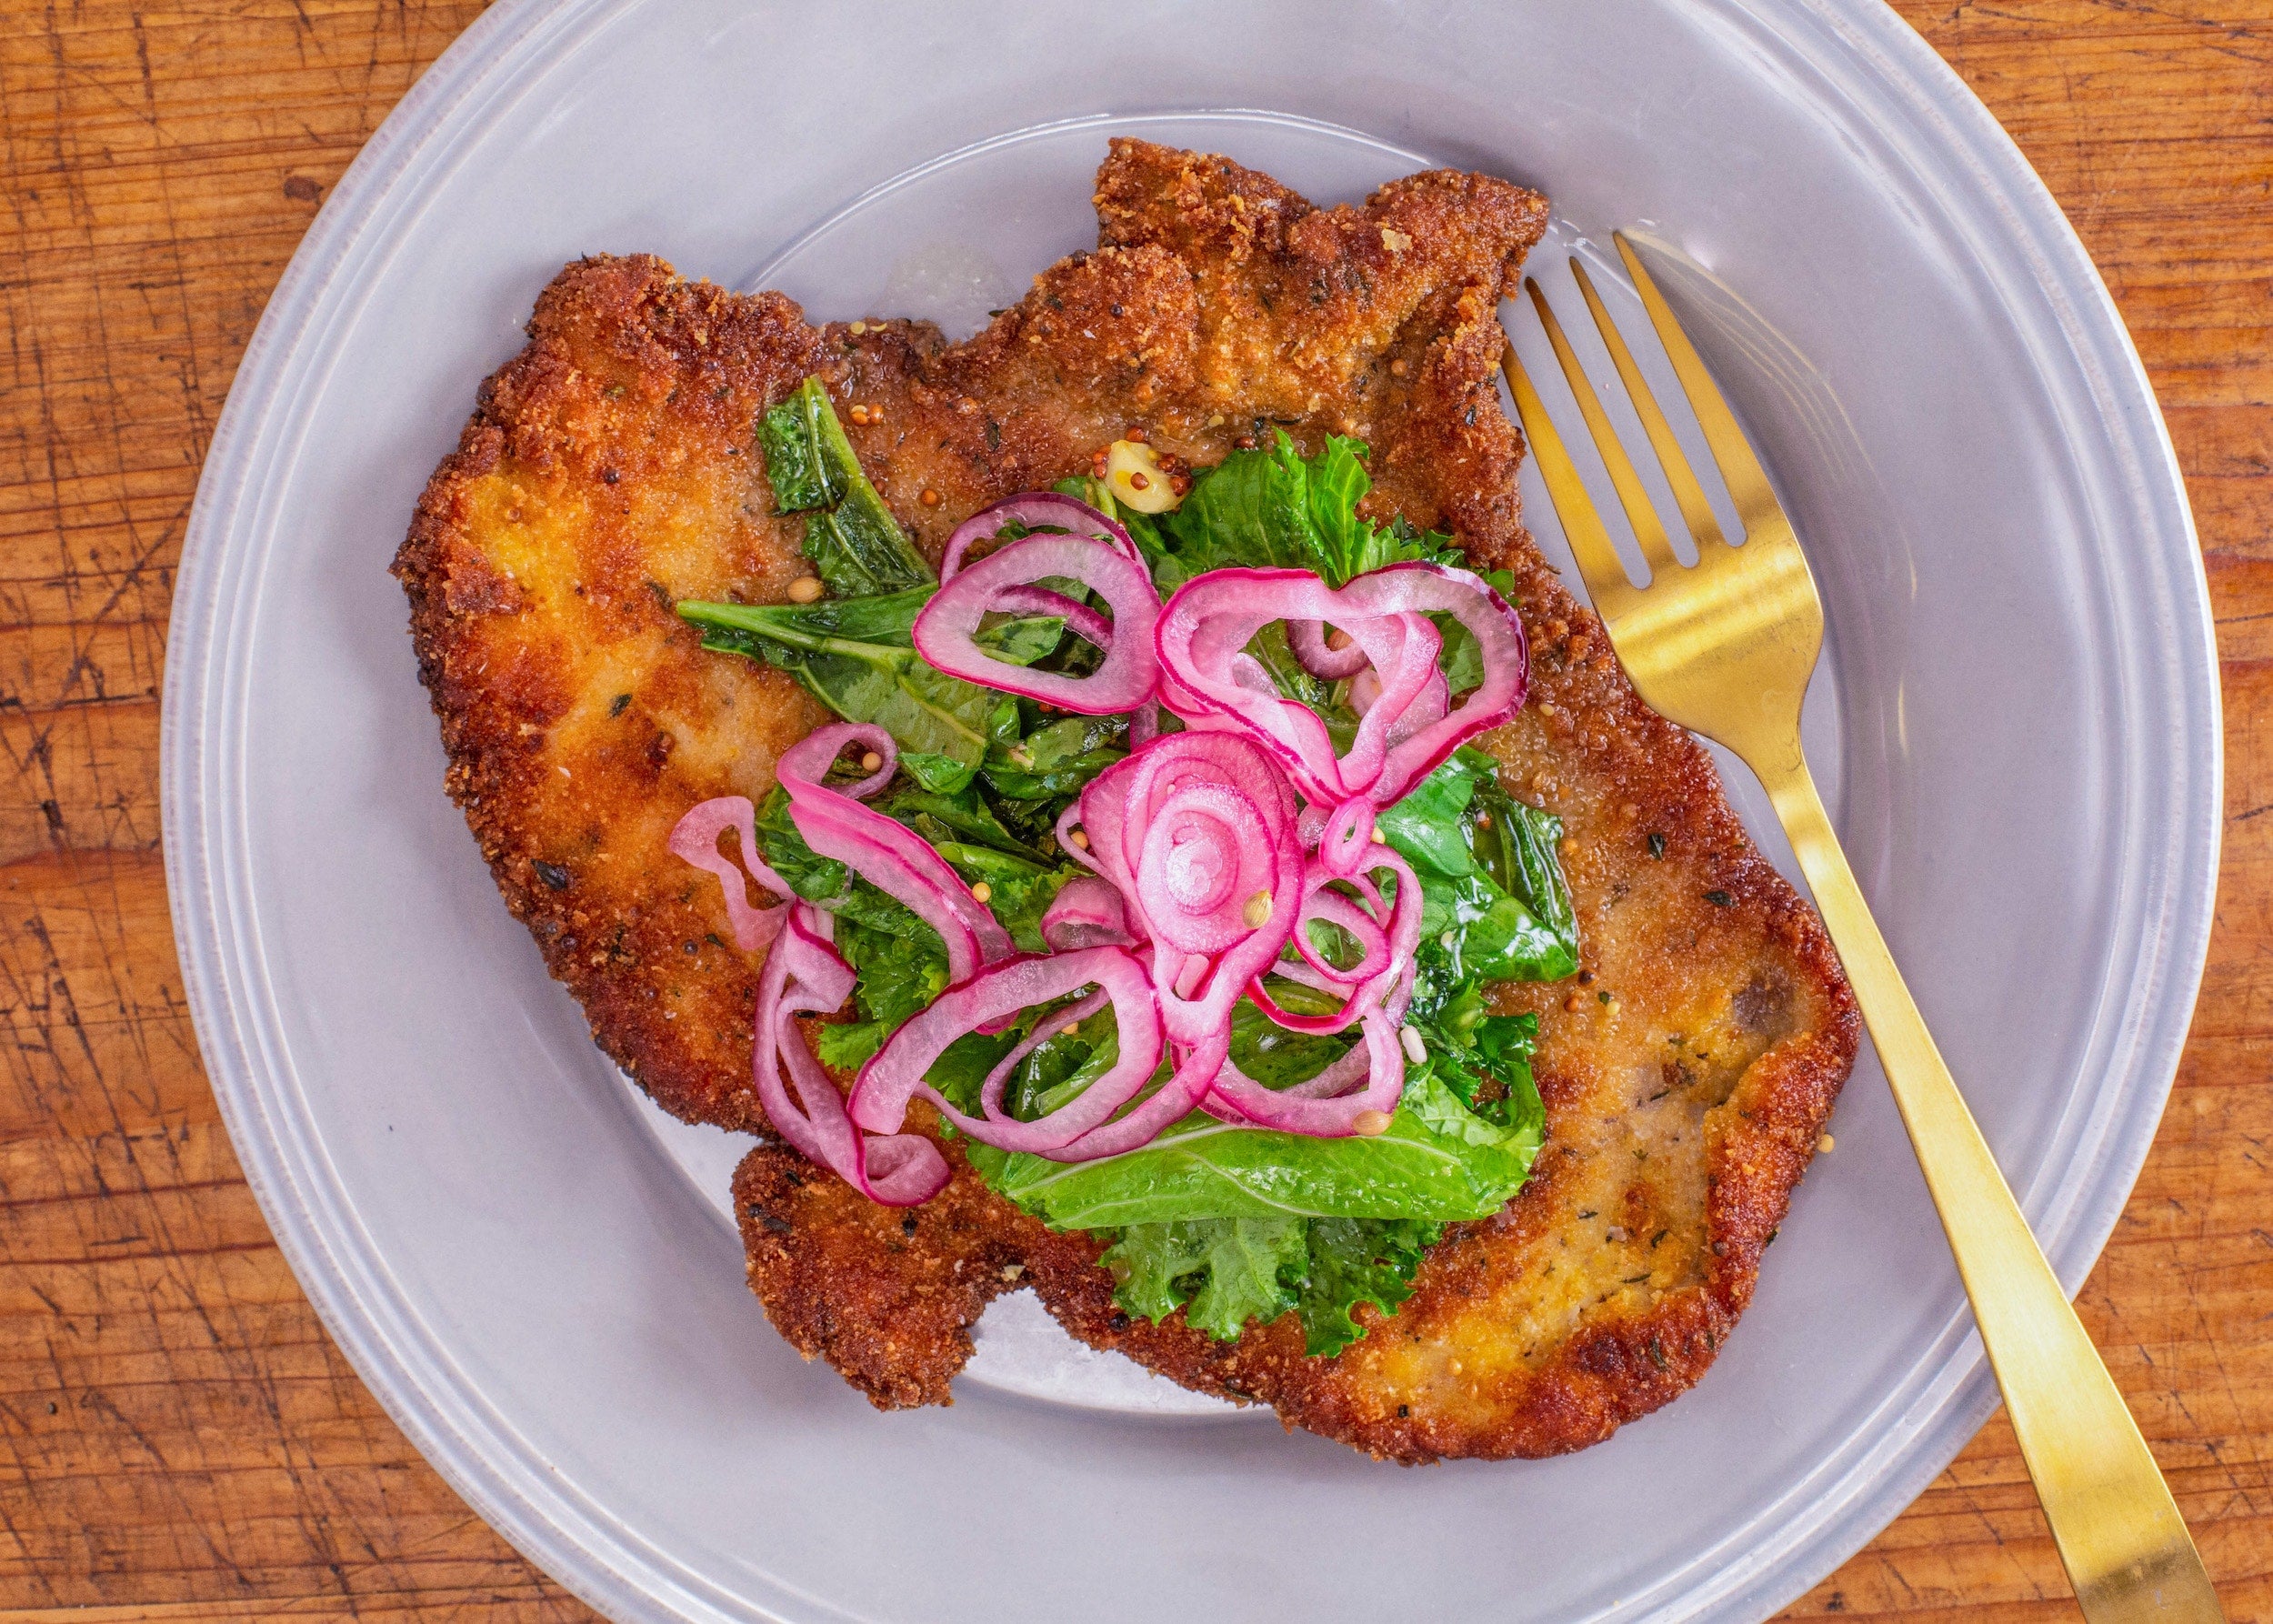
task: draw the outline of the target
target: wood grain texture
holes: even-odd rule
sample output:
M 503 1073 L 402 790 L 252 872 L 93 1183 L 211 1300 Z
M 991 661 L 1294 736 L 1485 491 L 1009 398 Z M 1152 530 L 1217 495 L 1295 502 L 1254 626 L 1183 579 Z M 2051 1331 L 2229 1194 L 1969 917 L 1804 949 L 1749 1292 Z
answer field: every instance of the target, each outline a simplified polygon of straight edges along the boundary
M 329 185 L 411 82 L 480 7 L 438 0 L 304 0 L 140 10 L 120 0 L 0 1 L 0 1015 L 11 1037 L 0 1096 L 0 1620 L 568 1619 L 590 1616 L 476 1519 L 412 1451 L 331 1346 L 270 1240 L 218 1123 L 179 987 L 162 873 L 156 807 L 157 692 L 173 567 L 209 431 L 261 306 Z M 2143 1178 L 2080 1305 L 2171 1478 L 2235 1620 L 2273 1620 L 2273 0 L 1897 0 L 2014 134 L 2072 216 L 2120 303 L 2162 398 L 2195 502 L 2221 633 L 2228 745 L 2228 848 L 2208 974 L 2178 1086 Z M 1998 1419 L 1887 1532 L 1792 1610 L 2004 1623 L 2076 1616 L 2008 1430 Z

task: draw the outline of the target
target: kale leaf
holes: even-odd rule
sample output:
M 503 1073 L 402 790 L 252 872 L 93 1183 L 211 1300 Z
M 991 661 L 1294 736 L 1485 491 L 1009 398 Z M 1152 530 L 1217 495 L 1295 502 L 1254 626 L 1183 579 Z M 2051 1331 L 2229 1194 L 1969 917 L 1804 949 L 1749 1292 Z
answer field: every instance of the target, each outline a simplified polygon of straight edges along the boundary
M 1124 1310 L 1157 1322 L 1182 1307 L 1188 1323 L 1221 1341 L 1236 1340 L 1250 1321 L 1266 1325 L 1292 1310 L 1304 1323 L 1307 1355 L 1334 1356 L 1364 1334 L 1352 1311 L 1362 1301 L 1391 1315 L 1410 1295 L 1418 1263 L 1443 1233 L 1442 1224 L 1397 1219 L 1246 1218 L 1147 1224 L 1123 1229 L 1100 1261 L 1117 1277 L 1116 1302 Z
M 981 624 L 972 641 L 990 657 L 1009 665 L 1030 667 L 1056 652 L 1064 639 L 1065 620 L 1056 616 L 1023 617 L 990 612 L 981 617 Z
M 839 917 L 836 947 L 856 973 L 856 998 L 866 1018 L 881 1023 L 887 1033 L 928 1006 L 946 987 L 947 962 L 936 933 L 927 927 L 904 934 L 879 929 L 854 918 Z
M 896 786 L 886 798 L 874 804 L 882 811 L 934 841 L 955 838 L 987 845 L 1019 857 L 1038 857 L 1049 854 L 1008 827 L 996 809 L 983 795 L 976 781 L 953 795 L 938 794 L 911 785 Z
M 900 746 L 902 766 L 926 789 L 951 794 L 967 785 L 993 746 L 1016 737 L 1019 713 L 1012 697 L 944 674 L 924 662 L 913 648 L 909 627 L 935 588 L 928 586 L 875 597 L 829 600 L 808 605 L 752 606 L 690 601 L 676 606 L 681 617 L 703 629 L 705 648 L 756 657 L 794 674 L 821 701 L 847 720 L 882 725 Z
M 1544 1109 L 1530 1063 L 1538 1028 L 1538 1016 L 1527 1011 L 1515 1016 L 1487 1015 L 1465 1030 L 1430 1028 L 1431 1065 L 1473 1115 L 1504 1130 L 1544 1132 Z
M 815 1049 L 817 1058 L 826 1066 L 856 1073 L 883 1045 L 892 1030 L 881 1019 L 823 1024 L 816 1029 Z
M 1400 516 L 1382 525 L 1365 520 L 1356 509 L 1373 484 L 1364 466 L 1365 443 L 1330 435 L 1317 453 L 1306 458 L 1283 429 L 1277 429 L 1269 446 L 1233 452 L 1221 462 L 1195 475 L 1192 488 L 1179 507 L 1147 520 L 1125 512 L 1118 515 L 1143 550 L 1164 593 L 1208 570 L 1234 566 L 1309 569 L 1337 588 L 1357 575 L 1408 558 L 1460 563 L 1448 535 L 1421 531 Z
M 1229 1058 L 1244 1075 L 1267 1088 L 1282 1088 L 1309 1080 L 1347 1050 L 1353 1040 L 1347 1037 L 1308 1034 L 1281 1027 L 1268 1019 L 1250 999 L 1243 998 L 1233 1007 Z M 1303 987 L 1271 978 L 1269 990 L 1281 1006 L 1299 1013 L 1328 1013 L 1339 1000 L 1324 997 Z
M 681 617 L 703 630 L 705 648 L 757 658 L 788 671 L 829 708 L 849 720 L 883 726 L 897 742 L 906 772 L 926 789 L 951 794 L 967 785 L 994 744 L 1016 737 L 1017 711 L 1009 696 L 942 674 L 922 660 L 912 646 L 912 625 L 936 588 L 934 575 L 863 473 L 817 376 L 810 377 L 759 422 L 758 437 L 779 511 L 806 513 L 805 552 L 833 596 L 809 605 L 752 606 L 690 601 L 677 606 Z M 996 652 L 1006 659 L 1029 661 L 1047 654 L 1062 637 L 1062 623 L 1049 617 L 1006 620 L 986 633 Z
M 952 1041 L 926 1074 L 926 1079 L 959 1108 L 968 1114 L 976 1114 L 985 1078 L 1021 1039 L 1021 1028 L 1015 1028 L 999 1035 L 972 1031 Z
M 988 906 L 1022 951 L 1038 953 L 1047 950 L 1040 932 L 1040 918 L 1065 883 L 1086 870 L 1071 865 L 1047 866 L 992 846 L 956 841 L 936 841 L 936 848 L 967 884 L 988 886 Z
M 1056 1228 L 1094 1229 L 1181 1219 L 1273 1217 L 1399 1217 L 1447 1221 L 1482 1218 L 1497 1212 L 1523 1184 L 1539 1143 L 1536 1123 L 1504 1128 L 1474 1114 L 1429 1065 L 1409 1070 L 1404 1096 L 1385 1133 L 1372 1138 L 1320 1138 L 1231 1124 L 1195 1112 L 1139 1149 L 1077 1163 L 1057 1163 L 1032 1154 L 972 1153 L 991 1186 Z
M 813 852 L 791 819 L 786 793 L 777 786 L 757 809 L 755 829 L 761 851 L 768 866 L 785 879 L 798 897 L 835 911 L 846 906 L 854 891 L 863 887 L 896 908 L 901 905 L 863 882 L 856 882 L 848 866 Z
M 1249 1211 L 1239 1217 L 1156 1217 L 1115 1227 L 1088 1224 L 1115 1238 L 1103 1260 L 1118 1278 L 1116 1304 L 1157 1321 L 1182 1306 L 1189 1322 L 1222 1340 L 1236 1338 L 1248 1319 L 1267 1323 L 1291 1309 L 1302 1318 L 1307 1355 L 1333 1356 L 1364 1334 L 1352 1311 L 1364 1301 L 1390 1315 L 1408 1298 L 1422 1258 L 1442 1237 L 1447 1219 L 1407 1208 L 1396 1218 Z M 1405 1118 L 1440 1143 L 1466 1145 L 1481 1158 L 1501 1158 L 1508 1178 L 1501 1199 L 1519 1188 L 1540 1142 L 1545 1116 L 1527 1065 L 1537 1017 L 1485 1017 L 1458 1048 L 1432 1044 L 1429 1064 L 1412 1072 L 1390 1136 L 1411 1130 Z M 999 1188 L 1009 1179 L 1011 1158 L 974 1150 L 974 1160 Z M 1210 1183 L 1192 1170 L 1162 1169 L 1153 1177 Z M 1496 1088 L 1497 1098 L 1474 1105 L 1474 1096 Z M 1303 1140 L 1305 1148 L 1353 1142 Z M 1195 1117 L 1172 1135 L 1205 1122 Z
M 818 376 L 810 376 L 760 420 L 756 431 L 778 512 L 807 514 L 803 550 L 824 583 L 838 596 L 865 597 L 934 583 L 935 576 L 864 474 Z
M 1358 1302 L 1371 1303 L 1386 1315 L 1393 1315 L 1412 1292 L 1412 1280 L 1425 1254 L 1442 1238 L 1444 1225 L 1408 1219 L 1358 1219 L 1320 1218 L 1308 1224 L 1308 1270 L 1300 1287 L 1296 1307 L 1306 1328 L 1306 1354 L 1331 1356 L 1364 1335 L 1351 1313 Z
M 1043 724 L 1037 715 L 1032 730 L 1020 737 L 1014 731 L 999 739 L 986 759 L 985 775 L 989 787 L 1004 798 L 1022 802 L 1049 801 L 1049 825 L 1054 825 L 1058 809 L 1096 775 L 1126 755 L 1128 717 L 1075 716 Z
M 747 606 L 689 601 L 676 606 L 681 617 L 728 646 L 724 651 L 745 653 L 779 664 L 802 653 L 828 652 L 834 643 L 862 649 L 876 647 L 912 650 L 912 624 L 938 588 L 927 583 L 891 593 L 866 596 L 828 598 L 805 605 Z
M 1499 783 L 1491 757 L 1465 747 L 1443 763 L 1407 797 L 1380 815 L 1377 825 L 1386 841 L 1414 865 L 1425 898 L 1415 1006 L 1424 1018 L 1443 1016 L 1453 1003 L 1467 998 L 1476 1018 L 1483 1012 L 1476 990 L 1488 983 L 1508 979 L 1558 980 L 1577 971 L 1578 939 L 1575 912 L 1556 850 L 1562 831 L 1559 818 L 1509 797 Z
M 1166 1222 L 1137 1225 L 1124 1231 L 1100 1260 L 1120 1281 L 1115 1298 L 1125 1310 L 1157 1321 L 1182 1307 L 1188 1322 L 1221 1341 L 1237 1340 L 1250 1319 L 1267 1324 L 1297 1307 L 1296 1287 L 1308 1263 L 1307 1226 L 1298 1218 L 1263 1217 L 1206 1222 Z

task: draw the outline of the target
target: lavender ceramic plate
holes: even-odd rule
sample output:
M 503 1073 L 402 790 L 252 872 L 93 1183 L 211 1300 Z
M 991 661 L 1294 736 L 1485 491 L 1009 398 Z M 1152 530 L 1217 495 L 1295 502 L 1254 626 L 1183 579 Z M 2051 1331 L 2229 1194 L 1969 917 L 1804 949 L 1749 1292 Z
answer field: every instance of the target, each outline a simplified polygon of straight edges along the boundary
M 1953 1270 L 1875 1066 L 1860 1065 L 1738 1334 L 1694 1394 L 1577 1458 L 1407 1471 L 1202 1405 L 997 1308 L 954 1408 L 882 1417 L 765 1324 L 721 1208 L 726 1137 L 661 1127 L 607 1066 L 497 897 L 454 809 L 387 565 L 423 483 L 550 274 L 583 251 L 649 249 L 721 283 L 781 285 L 819 317 L 908 312 L 966 330 L 1052 257 L 1093 240 L 1087 183 L 1111 132 L 1222 149 L 1327 201 L 1429 163 L 1485 168 L 1541 186 L 1558 213 L 1543 274 L 1621 225 L 1661 246 L 1677 296 L 1777 476 L 1823 586 L 1833 648 L 1809 714 L 1812 752 L 1836 766 L 1840 832 L 1918 995 L 2063 1278 L 2079 1282 L 2117 1218 L 2166 1099 L 2204 957 L 2217 855 L 2218 709 L 2208 612 L 2181 485 L 2145 377 L 2083 250 L 2016 150 L 1957 79 L 1876 0 L 1296 4 L 771 6 L 741 0 L 511 0 L 488 13 L 409 95 L 328 200 L 253 340 L 207 463 L 178 584 L 165 693 L 165 818 L 180 953 L 215 1089 L 276 1236 L 345 1351 L 428 1458 L 512 1541 L 596 1606 L 624 1619 L 996 1620 L 1086 1619 L 1744 1619 L 1771 1612 L 1891 1519 L 1968 1438 L 1993 1401 Z

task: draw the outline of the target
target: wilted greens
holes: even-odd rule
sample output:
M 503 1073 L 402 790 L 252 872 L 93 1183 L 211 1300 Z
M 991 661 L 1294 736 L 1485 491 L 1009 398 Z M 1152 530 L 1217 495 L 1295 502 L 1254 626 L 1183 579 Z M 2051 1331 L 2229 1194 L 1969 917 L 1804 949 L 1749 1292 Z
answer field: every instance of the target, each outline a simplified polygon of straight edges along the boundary
M 1545 1116 L 1530 1068 L 1537 1018 L 1489 1014 L 1486 994 L 1498 981 L 1560 979 L 1577 968 L 1577 921 L 1557 855 L 1560 823 L 1505 792 L 1488 755 L 1463 748 L 1378 819 L 1382 835 L 1412 866 L 1422 890 L 1424 935 L 1409 1020 L 1425 1041 L 1386 1133 L 1336 1140 L 1230 1125 L 1197 1112 L 1139 1150 L 1071 1165 L 968 1143 L 968 1158 L 996 1190 L 1048 1224 L 1105 1236 L 1123 1310 L 1157 1319 L 1176 1311 L 1220 1339 L 1294 1312 L 1313 1354 L 1333 1354 L 1358 1338 L 1357 1305 L 1393 1314 L 1447 1224 L 1488 1218 L 1521 1188 L 1540 1145 Z M 1052 834 L 1060 813 L 1091 778 L 1127 753 L 1127 717 L 1066 717 L 933 670 L 913 648 L 912 624 L 936 588 L 931 571 L 864 475 L 816 378 L 762 419 L 757 435 L 778 510 L 806 515 L 805 552 L 827 595 L 810 605 L 680 604 L 707 647 L 786 669 L 840 717 L 883 726 L 898 744 L 903 774 L 874 806 L 915 831 L 973 885 L 1023 950 L 1040 951 L 1039 917 L 1076 873 Z M 1120 511 L 1164 596 L 1195 575 L 1231 566 L 1308 568 L 1333 586 L 1400 560 L 1463 565 L 1448 536 L 1358 515 L 1371 483 L 1362 443 L 1333 436 L 1308 457 L 1284 433 L 1198 473 L 1182 506 L 1157 517 Z M 818 1053 L 830 1066 L 855 1068 L 946 987 L 946 954 L 935 931 L 885 893 L 805 846 L 777 790 L 761 810 L 758 831 L 768 861 L 801 897 L 836 914 L 836 943 L 857 975 L 856 1019 L 823 1028 Z M 1116 1063 L 1117 1038 L 1109 1010 L 1052 1035 L 1021 1060 L 1004 1090 L 1012 1114 L 1031 1120 L 1065 1103 Z M 1232 1019 L 1232 1060 L 1264 1087 L 1286 1088 L 1317 1075 L 1356 1039 L 1287 1031 L 1243 1000 Z M 990 617 L 978 634 L 998 658 L 1065 670 L 1096 657 L 1055 617 Z M 967 1110 L 992 1067 L 1053 1014 L 1036 1010 L 1004 1033 L 962 1037 L 934 1064 L 928 1080 Z M 1357 726 L 1345 685 L 1320 681 L 1294 661 L 1281 627 L 1268 627 L 1249 648 L 1285 695 L 1313 708 L 1341 740 Z M 1447 682 L 1456 695 L 1481 679 L 1477 650 L 1458 623 L 1439 616 Z M 1101 486 L 1073 479 L 1059 487 L 1114 512 Z M 1317 996 L 1274 977 L 1271 990 L 1291 1007 Z

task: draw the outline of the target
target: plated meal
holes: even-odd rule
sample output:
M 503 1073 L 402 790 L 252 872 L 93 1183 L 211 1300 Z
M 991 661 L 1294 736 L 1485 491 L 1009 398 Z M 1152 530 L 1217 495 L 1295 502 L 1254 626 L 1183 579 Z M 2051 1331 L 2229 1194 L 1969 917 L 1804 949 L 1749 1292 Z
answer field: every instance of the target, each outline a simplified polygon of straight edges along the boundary
M 639 256 L 571 264 L 539 297 L 526 349 L 487 382 L 456 452 L 434 474 L 396 563 L 459 802 L 503 891 L 617 1064 L 677 1117 L 760 1136 L 733 1180 L 752 1285 L 777 1328 L 886 1408 L 946 1401 L 989 1299 L 1030 1288 L 1069 1333 L 1178 1380 L 1395 1460 L 1549 1455 L 1587 1446 L 1692 1386 L 1732 1330 L 1855 1055 L 1857 1016 L 1820 924 L 1746 837 L 1701 747 L 1649 710 L 1519 522 L 1517 434 L 1500 406 L 1498 303 L 1547 222 L 1544 198 L 1488 176 L 1431 170 L 1328 210 L 1226 158 L 1116 139 L 1097 177 L 1100 247 L 1057 263 L 970 341 L 892 318 L 814 326 L 784 296 L 732 295 Z

